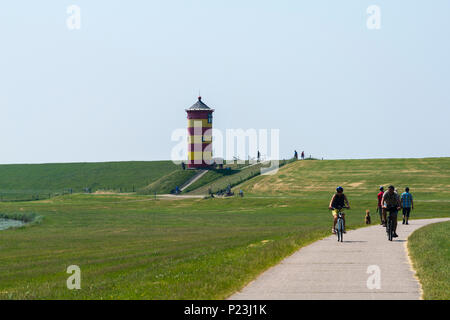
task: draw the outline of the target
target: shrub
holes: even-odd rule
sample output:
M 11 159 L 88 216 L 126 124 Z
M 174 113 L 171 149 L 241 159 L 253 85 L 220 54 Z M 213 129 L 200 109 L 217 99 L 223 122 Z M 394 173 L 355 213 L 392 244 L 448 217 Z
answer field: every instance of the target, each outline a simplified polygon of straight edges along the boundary
M 25 212 L 5 213 L 1 213 L 0 211 L 0 218 L 7 219 L 16 220 L 21 221 L 25 223 L 36 222 L 34 221 L 39 220 L 40 216 L 33 212 Z

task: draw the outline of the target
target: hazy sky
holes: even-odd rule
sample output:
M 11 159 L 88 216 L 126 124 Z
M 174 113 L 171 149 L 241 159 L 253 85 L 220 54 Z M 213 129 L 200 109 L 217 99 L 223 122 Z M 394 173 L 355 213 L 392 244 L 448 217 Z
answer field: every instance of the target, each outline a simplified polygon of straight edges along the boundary
M 186 126 L 185 109 L 194 103 L 200 89 L 205 103 L 216 109 L 213 126 L 222 129 L 231 128 L 280 129 L 280 157 L 290 157 L 295 149 L 317 157 L 340 158 L 450 156 L 450 0 L 418 1 L 391 1 L 209 0 L 122 0 L 68 0 L 24 1 L 1 1 L 0 8 L 0 78 L 1 144 L 0 163 L 24 163 L 169 159 L 174 142 L 170 140 L 172 131 Z M 75 4 L 81 8 L 81 30 L 69 30 L 66 24 L 68 6 Z M 370 4 L 381 8 L 381 30 L 369 30 L 366 24 Z

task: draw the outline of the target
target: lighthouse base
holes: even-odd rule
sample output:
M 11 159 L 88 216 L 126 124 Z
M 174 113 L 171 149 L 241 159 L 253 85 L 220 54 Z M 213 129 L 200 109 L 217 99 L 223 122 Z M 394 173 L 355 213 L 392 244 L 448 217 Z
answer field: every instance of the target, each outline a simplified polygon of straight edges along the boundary
M 204 164 L 187 164 L 187 168 L 190 169 L 209 169 L 214 168 L 214 165 Z

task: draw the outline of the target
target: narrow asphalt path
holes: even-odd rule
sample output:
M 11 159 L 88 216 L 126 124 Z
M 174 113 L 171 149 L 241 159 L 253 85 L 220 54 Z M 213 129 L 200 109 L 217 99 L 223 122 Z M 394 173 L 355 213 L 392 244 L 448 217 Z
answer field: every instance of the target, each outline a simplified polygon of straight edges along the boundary
M 197 181 L 202 177 L 209 171 L 207 170 L 199 170 L 199 171 L 195 176 L 188 180 L 185 184 L 181 186 L 180 190 L 183 191 L 189 187 L 191 185 Z
M 399 217 L 399 224 L 397 230 L 399 237 L 391 242 L 387 240 L 385 229 L 380 224 L 347 232 L 344 236 L 344 243 L 337 243 L 337 237 L 333 235 L 303 248 L 265 272 L 239 292 L 228 298 L 232 300 L 265 299 L 301 300 L 310 299 L 391 299 L 412 300 L 421 298 L 421 288 L 409 261 L 406 244 L 408 236 L 416 230 L 428 224 L 446 221 L 450 218 L 411 220 L 409 225 L 402 225 Z M 373 288 L 376 280 L 379 274 L 379 288 Z M 367 283 L 370 276 L 369 286 Z

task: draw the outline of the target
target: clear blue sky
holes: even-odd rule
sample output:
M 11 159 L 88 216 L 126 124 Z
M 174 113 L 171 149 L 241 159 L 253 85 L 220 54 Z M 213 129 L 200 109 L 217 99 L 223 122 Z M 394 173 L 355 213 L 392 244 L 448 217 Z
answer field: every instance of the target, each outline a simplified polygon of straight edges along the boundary
M 169 159 L 174 143 L 169 140 L 173 129 L 186 127 L 185 108 L 194 103 L 200 89 L 205 103 L 216 109 L 214 122 L 215 128 L 279 128 L 281 137 L 281 157 L 290 157 L 295 149 L 317 157 L 342 158 L 449 156 L 450 125 L 450 0 L 395 1 L 201 0 L 150 0 L 146 1 L 78 0 L 17 1 L 0 2 L 0 109 L 1 163 L 24 163 Z M 66 27 L 67 7 L 72 4 L 81 6 L 81 30 L 71 31 Z M 381 30 L 368 30 L 366 8 L 373 3 L 381 7 Z

